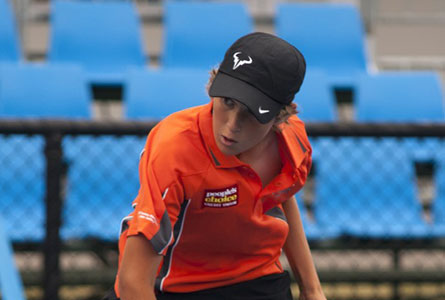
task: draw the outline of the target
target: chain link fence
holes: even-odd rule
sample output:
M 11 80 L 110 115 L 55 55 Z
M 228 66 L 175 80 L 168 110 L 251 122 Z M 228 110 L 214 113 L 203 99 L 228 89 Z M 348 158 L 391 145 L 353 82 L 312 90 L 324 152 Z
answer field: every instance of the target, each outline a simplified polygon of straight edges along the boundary
M 313 148 L 313 168 L 306 186 L 296 196 L 307 236 L 313 250 L 314 259 L 328 299 L 445 299 L 445 131 L 444 125 L 375 124 L 308 124 L 307 128 Z M 131 203 L 138 191 L 138 162 L 147 134 L 155 122 L 81 122 L 55 121 L 0 121 L 0 212 L 4 219 L 16 253 L 16 260 L 26 287 L 28 299 L 99 299 L 113 283 L 117 265 L 117 241 L 121 219 L 132 210 Z M 294 296 L 299 294 L 296 284 Z

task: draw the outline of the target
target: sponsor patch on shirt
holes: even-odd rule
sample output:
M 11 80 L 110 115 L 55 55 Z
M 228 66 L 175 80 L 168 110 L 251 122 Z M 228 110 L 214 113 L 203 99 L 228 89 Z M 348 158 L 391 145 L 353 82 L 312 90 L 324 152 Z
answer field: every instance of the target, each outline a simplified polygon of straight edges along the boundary
M 205 190 L 204 193 L 203 203 L 203 207 L 208 207 L 221 208 L 234 206 L 238 204 L 238 185 L 234 185 L 228 187 L 219 189 Z

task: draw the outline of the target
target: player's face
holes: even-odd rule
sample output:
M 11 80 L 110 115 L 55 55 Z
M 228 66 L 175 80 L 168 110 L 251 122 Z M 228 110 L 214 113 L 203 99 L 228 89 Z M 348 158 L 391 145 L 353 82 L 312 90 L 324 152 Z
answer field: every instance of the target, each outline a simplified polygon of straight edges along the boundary
M 275 119 L 272 119 L 269 123 L 261 124 L 249 110 L 246 106 L 235 100 L 224 98 L 215 97 L 213 100 L 213 131 L 217 146 L 225 155 L 238 155 L 252 148 L 260 143 L 271 132 Z

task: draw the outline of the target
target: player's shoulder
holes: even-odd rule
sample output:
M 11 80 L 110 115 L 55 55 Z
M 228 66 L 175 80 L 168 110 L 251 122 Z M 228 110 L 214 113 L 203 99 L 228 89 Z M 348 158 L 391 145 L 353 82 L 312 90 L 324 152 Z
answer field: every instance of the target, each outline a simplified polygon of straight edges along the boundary
M 146 149 L 153 161 L 166 166 L 171 165 L 173 161 L 175 166 L 180 168 L 185 172 L 195 172 L 208 166 L 208 161 L 205 149 L 202 140 L 199 128 L 199 116 L 205 106 L 197 106 L 174 113 L 170 115 L 158 123 L 149 135 L 147 140 Z
M 161 134 L 162 136 L 167 138 L 173 135 L 176 135 L 183 132 L 190 133 L 198 130 L 197 126 L 199 114 L 202 110 L 204 106 L 196 106 L 183 110 L 173 113 L 166 117 L 162 120 L 156 125 L 156 133 L 157 135 Z

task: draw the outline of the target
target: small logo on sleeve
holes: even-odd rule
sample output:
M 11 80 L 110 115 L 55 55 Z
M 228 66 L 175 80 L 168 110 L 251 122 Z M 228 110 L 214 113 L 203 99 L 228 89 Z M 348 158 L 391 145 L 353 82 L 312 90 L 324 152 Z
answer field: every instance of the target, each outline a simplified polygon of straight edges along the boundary
M 207 207 L 222 208 L 229 207 L 237 205 L 239 200 L 238 189 L 237 185 L 232 186 L 220 189 L 205 190 L 204 193 L 203 203 L 203 207 Z
M 149 221 L 156 225 L 158 224 L 156 220 L 156 217 L 154 215 L 150 214 L 140 211 L 138 213 L 138 217 L 142 219 L 144 219 Z

